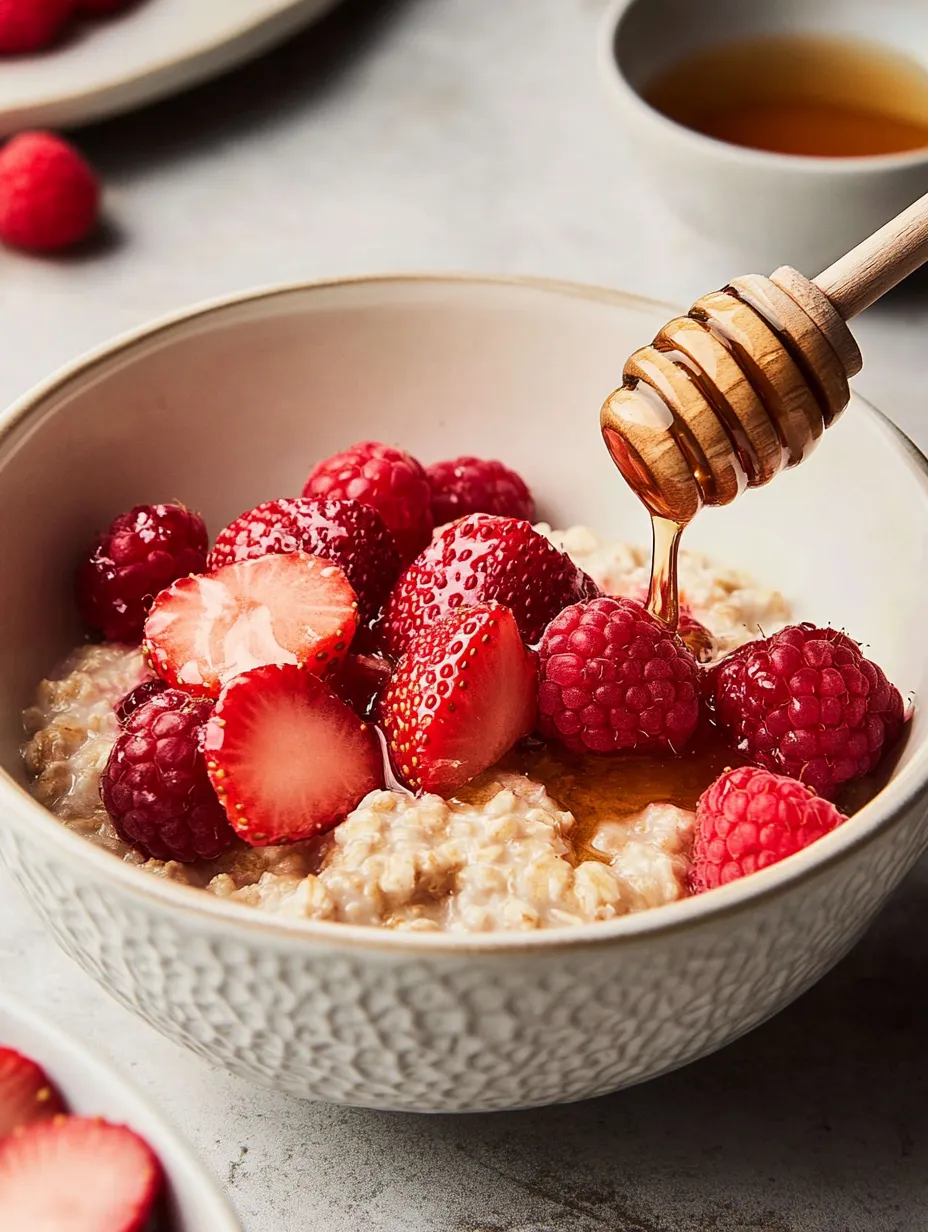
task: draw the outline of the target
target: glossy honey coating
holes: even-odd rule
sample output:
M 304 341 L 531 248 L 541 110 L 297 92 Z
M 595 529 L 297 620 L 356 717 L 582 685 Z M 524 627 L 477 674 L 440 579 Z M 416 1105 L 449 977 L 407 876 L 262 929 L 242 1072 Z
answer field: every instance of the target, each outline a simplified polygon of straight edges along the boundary
M 638 349 L 625 364 L 622 386 L 608 398 L 601 411 L 602 432 L 615 464 L 652 513 L 684 525 L 704 505 L 729 505 L 745 488 L 763 486 L 782 470 L 800 463 L 849 402 L 848 376 L 859 368 L 859 352 L 844 323 L 828 314 L 820 291 L 794 270 L 776 271 L 777 281 L 751 274 L 697 300 L 687 315 L 666 323 L 649 346 Z

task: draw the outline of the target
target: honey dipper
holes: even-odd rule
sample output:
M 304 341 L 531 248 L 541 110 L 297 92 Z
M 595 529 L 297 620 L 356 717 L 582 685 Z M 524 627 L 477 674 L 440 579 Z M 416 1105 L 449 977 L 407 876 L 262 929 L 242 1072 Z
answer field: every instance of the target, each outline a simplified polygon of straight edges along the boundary
M 802 461 L 850 402 L 849 379 L 862 369 L 861 353 L 846 324 L 928 259 L 928 193 L 812 280 L 785 265 L 768 277 L 752 274 L 733 279 L 725 288 L 697 299 L 687 314 L 668 321 L 650 344 L 632 353 L 623 369 L 623 384 L 604 403 L 601 414 L 602 433 L 614 463 L 653 515 L 655 555 L 649 606 L 672 625 L 676 624 L 676 552 L 681 530 L 703 506 L 727 506 L 746 488 L 764 486 L 779 472 Z

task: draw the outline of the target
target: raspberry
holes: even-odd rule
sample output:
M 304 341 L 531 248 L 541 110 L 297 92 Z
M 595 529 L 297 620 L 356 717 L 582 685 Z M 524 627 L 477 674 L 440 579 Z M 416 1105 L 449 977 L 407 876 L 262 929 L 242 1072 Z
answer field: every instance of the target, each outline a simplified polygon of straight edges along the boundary
M 797 781 L 754 766 L 743 766 L 725 772 L 702 794 L 697 805 L 695 838 L 689 877 L 690 891 L 697 893 L 720 886 L 771 865 L 801 850 L 839 825 L 846 819 L 834 806 Z
M 243 514 L 220 533 L 207 561 L 210 571 L 230 563 L 268 554 L 301 551 L 331 560 L 343 570 L 358 599 L 359 618 L 365 622 L 376 616 L 398 575 L 400 566 L 394 539 L 377 510 L 356 500 L 302 498 L 269 501 Z
M 544 737 L 557 740 L 576 752 L 610 753 L 623 749 L 665 749 L 678 753 L 694 733 L 699 719 L 698 669 L 691 652 L 658 620 L 632 599 L 605 597 L 567 607 L 549 623 L 540 645 L 539 728 Z
M 79 568 L 76 580 L 77 603 L 82 618 L 90 628 L 101 632 L 108 641 L 139 642 L 151 599 L 181 576 L 201 572 L 206 568 L 207 530 L 201 518 L 180 505 L 138 506 L 117 517 L 95 544 Z
M 376 442 L 359 443 L 318 463 L 311 472 L 303 489 L 303 496 L 352 499 L 375 508 L 394 537 L 403 564 L 407 564 L 428 544 L 433 526 L 431 507 L 431 488 L 421 464 L 407 452 Z
M 156 677 L 152 677 L 143 681 L 127 694 L 118 704 L 116 708 L 116 715 L 120 724 L 124 726 L 135 711 L 153 697 L 167 690 L 169 686 L 166 681 Z
M 43 48 L 53 42 L 61 32 L 74 8 L 74 0 L 0 0 L 0 54 L 13 54 L 33 51 Z
M 904 710 L 902 697 L 877 665 L 864 657 L 858 645 L 843 633 L 806 623 L 786 628 L 768 638 L 743 645 L 710 670 L 707 676 L 707 699 L 733 746 L 758 764 L 801 781 L 825 798 L 833 798 L 840 785 L 872 771 L 901 731 Z
M 73 147 L 53 134 L 27 131 L 12 139 L 0 152 L 0 237 L 6 245 L 36 252 L 49 252 L 70 246 L 86 238 L 95 227 L 99 206 L 100 188 L 95 172 Z
M 535 521 L 535 505 L 530 491 L 519 475 L 498 461 L 463 456 L 456 459 L 432 464 L 426 471 L 432 489 L 432 512 L 435 525 L 440 526 L 473 513 L 485 513 L 525 520 L 531 522 Z
M 229 847 L 235 837 L 209 779 L 202 750 L 203 728 L 214 706 L 211 701 L 195 698 L 179 690 L 169 689 L 145 702 L 132 713 L 111 751 L 100 785 L 103 802 L 120 838 L 153 859 L 186 862 L 217 857 Z

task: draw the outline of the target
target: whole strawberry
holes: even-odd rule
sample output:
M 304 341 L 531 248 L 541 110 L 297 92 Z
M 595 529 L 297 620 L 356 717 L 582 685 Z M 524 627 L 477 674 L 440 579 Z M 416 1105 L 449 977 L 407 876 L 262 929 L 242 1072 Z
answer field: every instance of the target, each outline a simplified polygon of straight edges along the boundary
M 604 597 L 567 607 L 547 626 L 539 648 L 539 728 L 542 735 L 578 752 L 610 753 L 625 749 L 662 749 L 678 753 L 694 733 L 699 719 L 698 669 L 693 655 L 675 635 L 640 604 L 631 599 Z
M 217 857 L 229 847 L 235 837 L 209 779 L 202 751 L 204 727 L 212 711 L 213 703 L 170 688 L 139 706 L 128 718 L 113 747 L 101 779 L 101 797 L 120 839 L 157 860 L 186 862 Z
M 393 536 L 403 565 L 413 559 L 428 543 L 433 527 L 431 508 L 431 489 L 425 471 L 417 460 L 404 451 L 378 442 L 358 442 L 349 449 L 321 461 L 311 471 L 302 493 L 303 497 L 320 497 L 357 500 L 376 509 Z
M 227 564 L 268 554 L 301 551 L 330 560 L 341 567 L 357 596 L 359 619 L 365 623 L 378 613 L 398 575 L 400 566 L 394 539 L 380 515 L 372 506 L 351 499 L 287 498 L 266 502 L 243 514 L 220 532 L 208 559 L 208 567 L 213 570 Z
M 842 632 L 806 623 L 785 628 L 773 636 L 743 645 L 710 670 L 707 677 L 707 699 L 732 745 L 758 764 L 802 781 L 821 796 L 831 799 L 843 784 L 872 771 L 901 731 L 904 707 L 902 697 L 877 665 L 863 655 L 859 646 Z
M 0 54 L 14 54 L 35 51 L 45 47 L 52 43 L 62 31 L 74 8 L 74 0 L 0 0 Z
M 160 591 L 180 577 L 203 571 L 206 565 L 207 531 L 201 518 L 181 505 L 140 505 L 116 518 L 94 545 L 78 569 L 76 580 L 76 598 L 81 617 L 90 628 L 102 632 L 106 640 L 132 643 L 140 640 L 148 609 L 153 599 Z
M 535 504 L 530 491 L 520 476 L 500 462 L 469 456 L 462 457 L 432 464 L 426 470 L 432 490 L 432 511 L 435 525 L 440 526 L 474 513 L 485 513 L 531 521 L 535 521 Z
M 458 608 L 495 600 L 511 609 L 525 642 L 536 644 L 550 620 L 567 605 L 596 596 L 599 590 L 588 576 L 525 521 L 477 513 L 443 529 L 399 579 L 385 607 L 379 636 L 386 651 L 397 658 L 412 638 Z
M 73 146 L 49 132 L 25 132 L 12 139 L 0 152 L 0 238 L 7 245 L 29 251 L 45 253 L 68 247 L 86 238 L 95 228 L 99 209 L 100 189 L 96 174 Z
M 797 852 L 831 831 L 847 819 L 834 806 L 794 779 L 755 766 L 743 766 L 723 773 L 703 794 L 697 804 L 695 839 L 689 876 L 690 892 L 697 893 L 720 886 L 771 865 Z
M 533 652 L 525 648 L 511 612 L 497 603 L 488 603 L 457 609 L 412 640 L 380 702 L 381 721 L 395 772 L 413 790 L 447 794 L 490 767 L 520 739 L 529 734 L 535 725 L 537 677 Z

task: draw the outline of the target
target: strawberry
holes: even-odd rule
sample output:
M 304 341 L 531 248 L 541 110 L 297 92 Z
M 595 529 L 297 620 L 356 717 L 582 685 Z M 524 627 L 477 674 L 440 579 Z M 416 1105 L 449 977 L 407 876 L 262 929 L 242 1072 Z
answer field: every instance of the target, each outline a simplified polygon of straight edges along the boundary
M 380 697 L 388 684 L 392 674 L 392 664 L 385 657 L 375 654 L 349 653 L 326 681 L 335 694 L 354 709 L 360 717 L 369 719 L 374 717 Z
M 380 704 L 382 724 L 396 774 L 413 790 L 448 794 L 491 766 L 535 725 L 537 705 L 537 674 L 534 653 L 524 646 L 514 617 L 508 609 L 494 602 L 457 610 L 411 641 Z
M 5 1232 L 142 1232 L 147 1227 L 161 1186 L 161 1169 L 149 1146 L 130 1129 L 95 1118 L 60 1116 L 20 1130 L 0 1142 L 0 1227 Z
M 204 747 L 210 778 L 236 833 L 253 847 L 305 840 L 337 824 L 369 792 L 384 786 L 383 756 L 376 731 L 367 725 L 317 677 L 302 667 L 287 664 L 259 667 L 239 675 L 225 686 L 205 730 Z
M 381 645 L 394 657 L 400 657 L 412 637 L 430 627 L 443 616 L 460 607 L 494 601 L 505 605 L 512 611 L 525 642 L 537 643 L 549 621 L 568 605 L 599 596 L 599 589 L 588 576 L 526 521 L 478 513 L 448 526 L 439 533 L 399 579 L 387 603 L 380 629 Z
M 56 1116 L 64 1111 L 64 1105 L 59 1094 L 41 1068 L 33 1061 L 11 1049 L 0 1047 L 0 1139 L 17 1128 Z
M 235 676 L 254 667 L 277 662 L 304 665 L 312 672 L 322 673 L 345 654 L 357 624 L 357 599 L 342 570 L 329 561 L 301 552 L 271 555 L 227 565 L 207 576 L 196 575 L 179 579 L 156 597 L 145 625 L 144 646 L 154 670 L 173 687 L 216 697 L 223 685 Z

